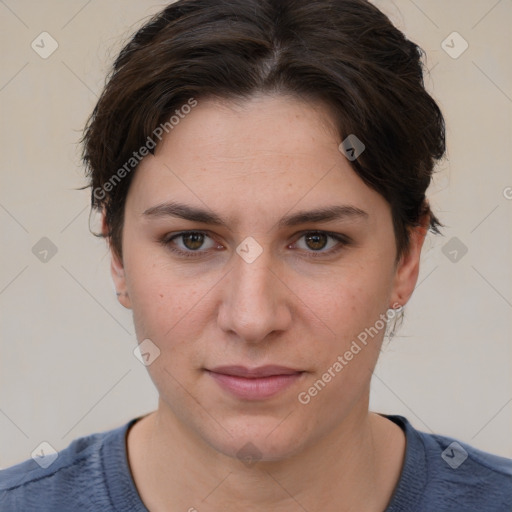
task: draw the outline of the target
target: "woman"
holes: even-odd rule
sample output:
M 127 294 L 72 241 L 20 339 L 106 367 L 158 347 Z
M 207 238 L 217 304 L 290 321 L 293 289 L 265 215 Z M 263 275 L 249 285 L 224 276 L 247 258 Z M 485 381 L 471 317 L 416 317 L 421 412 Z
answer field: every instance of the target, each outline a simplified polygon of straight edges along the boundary
M 117 429 L 76 440 L 54 460 L 37 465 L 32 459 L 2 473 L 1 501 L 6 510 L 369 511 L 506 511 L 512 506 L 512 462 L 445 437 L 417 432 L 404 417 L 375 414 L 368 410 L 370 382 L 387 326 L 396 320 L 416 285 L 422 246 L 428 229 L 438 232 L 439 223 L 425 197 L 435 163 L 445 154 L 444 123 L 440 109 L 424 89 L 419 47 L 405 38 L 378 9 L 363 0 L 310 1 L 181 0 L 168 7 L 136 33 L 120 54 L 84 133 L 84 160 L 88 167 L 93 206 L 103 212 L 103 233 L 111 249 L 113 278 L 121 305 L 132 310 L 141 357 L 159 393 L 158 409 Z

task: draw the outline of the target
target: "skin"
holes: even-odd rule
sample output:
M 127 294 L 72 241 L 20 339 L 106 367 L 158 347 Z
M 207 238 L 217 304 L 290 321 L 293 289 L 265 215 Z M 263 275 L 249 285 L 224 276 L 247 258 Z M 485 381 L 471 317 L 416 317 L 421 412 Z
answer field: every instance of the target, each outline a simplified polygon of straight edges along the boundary
M 163 140 L 155 152 L 140 163 L 127 196 L 121 260 L 112 249 L 112 274 L 122 306 L 132 308 L 137 340 L 151 339 L 161 354 L 147 369 L 160 395 L 158 409 L 137 422 L 127 436 L 129 464 L 140 496 L 149 510 L 248 511 L 326 511 L 384 511 L 398 481 L 405 452 L 405 437 L 398 425 L 368 410 L 370 382 L 384 334 L 383 328 L 308 404 L 299 403 L 298 394 L 309 389 L 349 348 L 353 340 L 395 304 L 406 305 L 416 283 L 426 223 L 412 230 L 409 249 L 398 263 L 390 207 L 383 197 L 362 182 L 338 148 L 341 141 L 325 108 L 287 96 L 256 96 L 243 102 L 202 100 Z M 229 363 L 252 367 L 277 364 L 305 371 L 293 385 L 271 398 L 259 401 L 243 401 L 223 391 L 204 369 Z M 206 209 L 227 220 L 224 227 L 172 217 L 144 215 L 147 210 L 170 200 Z M 283 216 L 328 205 L 349 205 L 367 214 L 280 228 L 277 223 Z M 235 250 L 248 237 L 254 237 L 263 251 L 256 260 L 248 264 Z M 202 246 L 178 237 L 166 246 L 160 240 L 188 229 L 207 233 Z M 327 231 L 351 238 L 346 246 L 329 237 L 320 239 L 321 250 L 304 236 L 313 231 Z M 257 462 L 246 466 L 236 454 L 249 442 L 257 448 Z M 199 246 L 203 254 L 189 259 L 172 252 L 171 247 L 191 252 Z

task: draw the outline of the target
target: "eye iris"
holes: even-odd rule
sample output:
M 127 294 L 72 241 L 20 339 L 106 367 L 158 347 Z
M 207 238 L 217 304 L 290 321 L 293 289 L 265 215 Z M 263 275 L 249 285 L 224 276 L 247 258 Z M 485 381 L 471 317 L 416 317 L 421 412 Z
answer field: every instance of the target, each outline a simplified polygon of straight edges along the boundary
M 182 236 L 184 244 L 188 249 L 193 250 L 199 249 L 202 245 L 204 240 L 204 235 L 200 233 L 189 233 L 182 235 Z
M 326 235 L 321 233 L 315 233 L 313 234 L 309 234 L 305 236 L 306 243 L 310 248 L 315 250 L 319 250 L 325 247 L 326 243 Z M 312 244 L 309 243 L 312 242 Z

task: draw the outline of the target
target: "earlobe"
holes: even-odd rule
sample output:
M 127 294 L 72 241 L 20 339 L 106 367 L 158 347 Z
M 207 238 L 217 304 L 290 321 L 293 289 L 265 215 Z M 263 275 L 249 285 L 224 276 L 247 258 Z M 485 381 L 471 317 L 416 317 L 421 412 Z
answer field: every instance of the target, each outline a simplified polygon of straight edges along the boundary
M 106 219 L 106 212 L 104 207 L 102 213 L 102 233 L 108 244 L 111 256 L 111 274 L 114 284 L 118 300 L 126 309 L 131 309 L 131 303 L 127 288 L 124 266 L 121 258 L 112 244 L 112 241 L 110 236 Z
M 421 252 L 426 236 L 428 230 L 424 221 L 421 225 L 410 228 L 409 235 L 409 246 L 400 259 L 397 265 L 392 292 L 390 299 L 390 308 L 394 304 L 399 304 L 403 306 L 408 302 L 416 286 L 419 273 Z
M 113 281 L 115 286 L 116 292 L 117 297 L 120 303 L 127 309 L 131 309 L 131 301 L 127 289 L 126 277 L 124 268 L 121 260 L 119 256 L 117 255 L 115 250 L 111 247 L 111 273 Z

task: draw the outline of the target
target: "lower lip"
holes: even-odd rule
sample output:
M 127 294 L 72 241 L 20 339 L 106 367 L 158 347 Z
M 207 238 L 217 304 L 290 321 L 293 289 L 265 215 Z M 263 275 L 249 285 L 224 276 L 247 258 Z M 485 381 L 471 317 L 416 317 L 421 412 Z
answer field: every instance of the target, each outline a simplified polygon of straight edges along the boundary
M 223 389 L 228 391 L 232 394 L 241 399 L 252 400 L 261 400 L 269 398 L 275 395 L 289 387 L 301 377 L 302 372 L 286 375 L 279 375 L 257 378 L 247 378 L 217 373 L 212 372 L 208 372 Z

